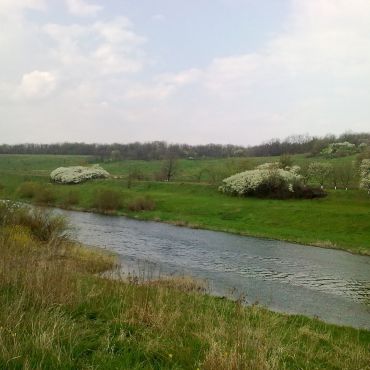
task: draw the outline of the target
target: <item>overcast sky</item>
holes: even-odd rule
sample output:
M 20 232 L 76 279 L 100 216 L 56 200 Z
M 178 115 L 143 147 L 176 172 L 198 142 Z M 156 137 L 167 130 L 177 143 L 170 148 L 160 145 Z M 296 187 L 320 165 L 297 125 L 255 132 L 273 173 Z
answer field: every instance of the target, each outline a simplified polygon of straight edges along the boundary
M 370 131 L 370 0 L 84 0 L 0 0 L 0 143 L 81 141 L 88 142 L 121 142 L 162 140 L 193 144 L 214 142 L 247 145 L 278 137 L 304 133 L 319 135 L 348 131 Z

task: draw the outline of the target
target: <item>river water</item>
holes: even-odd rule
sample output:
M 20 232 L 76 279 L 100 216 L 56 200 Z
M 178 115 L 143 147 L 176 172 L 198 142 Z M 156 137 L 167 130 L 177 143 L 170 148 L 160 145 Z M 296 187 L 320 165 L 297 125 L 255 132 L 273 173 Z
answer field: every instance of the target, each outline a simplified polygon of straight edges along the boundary
M 273 240 L 240 236 L 219 232 L 189 229 L 156 222 L 137 221 L 123 217 L 107 216 L 90 213 L 67 211 L 60 211 L 68 217 L 75 228 L 75 238 L 83 243 L 106 248 L 117 253 L 126 269 L 140 274 L 145 273 L 152 276 L 173 274 L 190 275 L 207 280 L 213 294 L 231 296 L 245 296 L 248 303 L 257 302 L 274 310 L 283 312 L 302 314 L 312 317 L 317 317 L 327 322 L 370 329 L 370 257 L 349 254 L 348 252 L 306 246 Z

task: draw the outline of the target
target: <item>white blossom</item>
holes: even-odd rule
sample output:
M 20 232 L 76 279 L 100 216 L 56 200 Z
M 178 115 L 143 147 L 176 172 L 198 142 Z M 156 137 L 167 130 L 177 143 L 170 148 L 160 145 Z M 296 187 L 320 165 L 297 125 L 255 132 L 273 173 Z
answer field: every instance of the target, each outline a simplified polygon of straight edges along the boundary
M 370 159 L 363 159 L 360 166 L 360 178 L 361 176 L 360 183 L 360 188 L 370 191 Z
M 292 190 L 295 183 L 299 182 L 301 177 L 293 171 L 289 171 L 277 168 L 275 169 L 261 169 L 261 166 L 258 166 L 255 170 L 251 170 L 236 174 L 223 180 L 223 184 L 219 188 L 219 190 L 225 193 L 229 193 L 239 195 L 243 195 L 250 194 L 254 192 L 263 184 L 273 180 L 273 179 L 277 179 L 288 186 L 291 185 L 290 187 Z M 269 166 L 262 166 L 262 168 L 269 168 Z
M 77 166 L 69 167 L 60 167 L 51 172 L 50 177 L 53 182 L 64 184 L 75 184 L 80 183 L 86 181 L 90 179 L 101 178 L 106 178 L 110 176 L 110 174 L 98 165 L 95 165 L 90 167 Z
M 271 170 L 278 169 L 279 167 L 279 163 L 277 162 L 268 162 L 257 166 L 256 169 L 259 170 Z

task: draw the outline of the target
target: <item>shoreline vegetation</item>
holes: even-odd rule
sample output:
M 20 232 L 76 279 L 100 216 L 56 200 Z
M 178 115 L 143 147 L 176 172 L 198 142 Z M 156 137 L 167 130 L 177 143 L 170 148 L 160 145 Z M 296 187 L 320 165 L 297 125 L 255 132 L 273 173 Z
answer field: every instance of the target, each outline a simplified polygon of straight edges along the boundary
M 354 178 L 345 191 L 338 182 L 336 191 L 328 180 L 324 185 L 328 197 L 317 199 L 288 199 L 282 200 L 251 197 L 239 197 L 223 194 L 218 191 L 219 181 L 226 176 L 227 171 L 235 174 L 235 168 L 250 167 L 268 162 L 279 161 L 280 157 L 255 158 L 236 158 L 217 160 L 178 160 L 171 181 L 157 181 L 150 178 L 166 166 L 166 161 L 139 161 L 135 160 L 102 163 L 102 167 L 113 175 L 110 179 L 96 180 L 76 185 L 50 184 L 49 173 L 59 166 L 88 164 L 89 157 L 82 156 L 22 155 L 1 155 L 0 160 L 0 197 L 35 204 L 74 210 L 104 213 L 112 215 L 121 215 L 141 220 L 164 222 L 180 226 L 232 233 L 240 235 L 279 240 L 306 245 L 343 250 L 355 254 L 370 255 L 370 197 L 365 190 L 356 189 L 358 179 Z M 347 165 L 355 161 L 356 156 L 330 159 L 322 159 L 323 163 Z M 307 166 L 311 160 L 301 155 L 291 156 L 291 161 L 300 166 Z
M 347 249 L 344 247 L 337 246 L 328 241 L 308 243 L 303 243 L 296 240 L 285 239 L 262 236 L 264 235 L 249 234 L 243 231 L 239 232 L 232 229 L 211 228 L 210 226 L 204 226 L 197 224 L 188 223 L 183 221 L 163 220 L 156 218 L 141 217 L 141 214 L 132 214 L 127 212 L 107 211 L 103 212 L 98 210 L 95 208 L 87 209 L 89 208 L 82 208 L 71 206 L 65 206 L 61 205 L 57 206 L 50 205 L 50 206 L 24 202 L 24 204 L 27 204 L 38 207 L 51 208 L 58 208 L 62 210 L 97 214 L 101 215 L 117 217 L 125 217 L 129 219 L 145 222 L 157 222 L 179 227 L 184 227 L 196 230 L 205 230 L 230 234 L 247 237 L 262 239 L 273 240 L 306 246 L 327 249 L 331 249 L 349 253 L 355 255 L 370 256 L 370 250 L 364 250 L 354 251 Z
M 257 369 L 364 369 L 368 367 L 370 331 L 326 324 L 316 319 L 273 312 L 257 305 L 244 307 L 241 300 L 235 302 L 210 296 L 202 283 L 185 277 L 163 279 L 146 282 L 133 278 L 122 280 L 109 278 L 109 269 L 113 274 L 117 264 L 115 256 L 95 248 L 91 249 L 70 241 L 66 220 L 44 211 L 2 203 L 0 210 L 0 367 L 10 369 L 27 369 L 42 368 L 65 369 L 87 368 L 102 369 L 112 368 L 129 369 Z

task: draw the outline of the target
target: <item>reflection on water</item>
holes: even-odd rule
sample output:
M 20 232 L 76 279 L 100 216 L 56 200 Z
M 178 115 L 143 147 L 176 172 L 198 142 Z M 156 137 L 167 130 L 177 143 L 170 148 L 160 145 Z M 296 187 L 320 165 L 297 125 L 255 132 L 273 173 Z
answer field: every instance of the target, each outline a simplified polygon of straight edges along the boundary
M 224 295 L 232 289 L 239 294 L 246 294 L 249 302 L 258 302 L 280 311 L 316 316 L 330 322 L 368 328 L 370 329 L 370 257 L 352 255 L 345 252 L 304 246 L 277 241 L 232 235 L 224 233 L 176 227 L 160 223 L 137 221 L 121 217 L 102 216 L 97 214 L 63 211 L 77 228 L 76 238 L 87 244 L 105 247 L 118 253 L 127 269 L 137 269 L 140 264 L 150 262 L 153 273 L 184 273 L 207 279 L 214 293 Z

